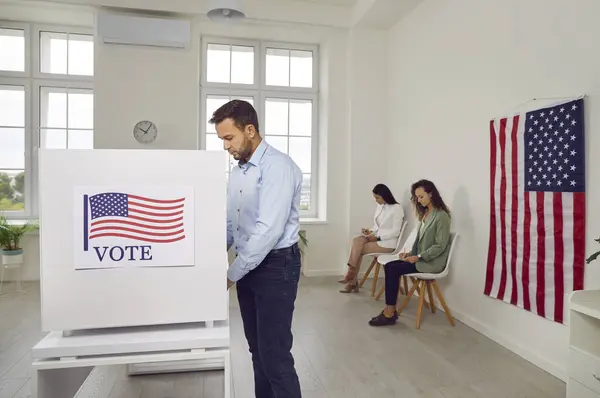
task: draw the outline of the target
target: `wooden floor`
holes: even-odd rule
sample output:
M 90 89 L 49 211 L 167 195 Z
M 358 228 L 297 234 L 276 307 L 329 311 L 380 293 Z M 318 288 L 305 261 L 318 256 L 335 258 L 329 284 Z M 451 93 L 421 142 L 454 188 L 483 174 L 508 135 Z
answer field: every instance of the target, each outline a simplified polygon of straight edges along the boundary
M 294 352 L 304 398 L 367 398 L 371 397 L 434 398 L 448 397 L 465 398 L 556 398 L 565 396 L 565 384 L 459 322 L 454 328 L 449 325 L 443 313 L 425 313 L 420 331 L 414 329 L 416 302 L 411 303 L 396 326 L 385 328 L 372 328 L 367 325 L 368 320 L 381 310 L 382 303 L 371 300 L 366 289 L 357 295 L 338 294 L 339 287 L 334 278 L 305 278 L 301 282 L 294 322 Z M 39 284 L 26 284 L 29 293 L 23 296 L 11 294 L 0 297 L 0 398 L 28 397 L 31 358 L 30 349 L 43 335 L 40 331 L 40 307 Z M 111 398 L 220 398 L 224 395 L 222 371 L 183 374 L 125 377 L 113 388 Z M 231 309 L 232 327 L 232 355 L 235 398 L 253 398 L 252 367 L 242 329 L 237 301 L 232 291 Z

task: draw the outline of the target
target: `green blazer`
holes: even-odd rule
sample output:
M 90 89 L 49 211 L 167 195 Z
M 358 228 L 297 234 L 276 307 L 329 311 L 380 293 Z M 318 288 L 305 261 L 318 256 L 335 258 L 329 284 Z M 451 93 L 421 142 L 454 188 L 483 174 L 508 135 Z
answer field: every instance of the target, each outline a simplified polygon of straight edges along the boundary
M 419 272 L 426 273 L 439 273 L 443 271 L 446 265 L 450 243 L 450 232 L 451 220 L 449 214 L 442 210 L 434 210 L 420 227 L 414 244 L 411 253 L 412 256 L 421 255 L 422 258 L 416 263 L 416 267 Z

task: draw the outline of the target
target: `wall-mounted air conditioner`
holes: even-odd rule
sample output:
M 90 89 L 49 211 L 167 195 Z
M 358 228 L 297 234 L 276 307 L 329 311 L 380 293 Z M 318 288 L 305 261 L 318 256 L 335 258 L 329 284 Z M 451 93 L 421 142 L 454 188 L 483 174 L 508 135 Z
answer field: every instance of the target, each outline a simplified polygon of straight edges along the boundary
M 97 35 L 100 41 L 105 44 L 113 44 L 147 46 L 177 48 L 185 48 L 190 44 L 191 30 L 191 21 L 183 19 L 176 19 L 130 15 L 99 11 L 97 15 Z

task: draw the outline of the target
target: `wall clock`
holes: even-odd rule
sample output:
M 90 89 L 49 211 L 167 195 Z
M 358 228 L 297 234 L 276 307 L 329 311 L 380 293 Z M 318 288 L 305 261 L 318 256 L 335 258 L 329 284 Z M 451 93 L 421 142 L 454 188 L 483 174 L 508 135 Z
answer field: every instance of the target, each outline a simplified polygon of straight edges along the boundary
M 153 122 L 145 120 L 139 122 L 134 126 L 133 133 L 134 138 L 140 143 L 145 144 L 153 143 L 156 139 L 158 134 L 158 128 Z

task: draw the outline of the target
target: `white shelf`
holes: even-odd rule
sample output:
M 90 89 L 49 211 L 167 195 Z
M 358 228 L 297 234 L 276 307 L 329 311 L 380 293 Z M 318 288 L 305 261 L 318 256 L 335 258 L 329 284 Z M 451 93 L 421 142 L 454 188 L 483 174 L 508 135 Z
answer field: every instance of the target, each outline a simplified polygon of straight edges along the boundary
M 571 311 L 574 311 L 582 313 L 597 319 L 600 319 L 600 291 L 593 291 L 576 291 L 572 293 L 571 298 Z
M 215 322 L 214 327 L 210 328 L 205 327 L 203 323 L 125 328 L 106 329 L 77 332 L 66 337 L 60 332 L 51 332 L 32 348 L 32 358 L 37 359 L 63 357 L 74 357 L 117 354 L 153 352 L 230 347 L 230 341 L 229 326 L 227 322 Z
M 600 291 L 576 291 L 571 294 L 570 301 L 569 346 L 568 377 L 567 386 L 567 398 L 600 398 Z

